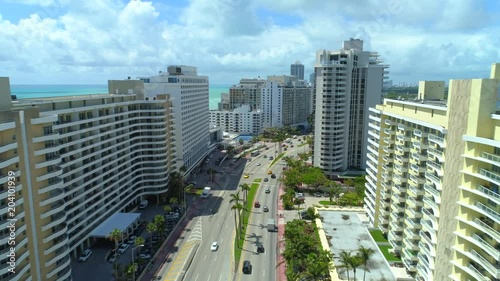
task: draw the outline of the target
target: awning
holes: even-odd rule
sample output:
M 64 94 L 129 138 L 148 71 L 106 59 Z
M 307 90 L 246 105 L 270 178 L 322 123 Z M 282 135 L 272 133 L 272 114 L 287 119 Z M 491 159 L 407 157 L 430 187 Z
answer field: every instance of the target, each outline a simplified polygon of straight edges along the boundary
M 141 214 L 139 213 L 115 213 L 107 219 L 91 232 L 91 237 L 105 238 L 108 237 L 111 232 L 115 229 L 119 229 L 123 234 L 127 233 L 127 229 L 135 223 L 139 222 Z

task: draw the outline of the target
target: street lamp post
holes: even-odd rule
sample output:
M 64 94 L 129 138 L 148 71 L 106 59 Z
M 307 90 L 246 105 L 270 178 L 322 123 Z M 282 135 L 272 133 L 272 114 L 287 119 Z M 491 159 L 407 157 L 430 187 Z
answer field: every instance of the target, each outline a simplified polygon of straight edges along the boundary
M 137 248 L 145 246 L 142 244 L 140 245 L 135 246 L 137 247 L 132 248 L 132 258 L 133 274 L 133 280 L 135 281 L 136 279 L 135 275 L 136 271 L 136 267 L 134 261 L 134 250 Z

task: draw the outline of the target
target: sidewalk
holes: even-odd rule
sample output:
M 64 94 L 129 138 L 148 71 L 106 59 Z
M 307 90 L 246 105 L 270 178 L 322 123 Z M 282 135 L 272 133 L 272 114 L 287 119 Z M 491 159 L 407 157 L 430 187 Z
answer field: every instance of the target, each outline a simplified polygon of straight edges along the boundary
M 277 256 L 277 268 L 276 272 L 277 276 L 277 281 L 287 281 L 286 274 L 286 265 L 284 261 L 282 254 L 285 249 L 284 241 L 285 223 L 285 219 L 280 216 L 280 214 L 284 214 L 284 209 L 283 205 L 282 200 L 280 200 L 281 196 L 284 192 L 283 187 L 281 183 L 278 192 L 278 210 L 277 215 L 278 213 L 278 242 L 277 249 L 278 247 Z
M 168 239 L 158 251 L 156 257 L 148 267 L 142 278 L 138 279 L 139 281 L 162 280 L 164 278 L 160 275 L 164 266 L 166 266 L 166 263 L 172 261 L 172 256 L 176 254 L 179 250 L 174 247 L 174 246 L 181 235 L 184 231 L 186 227 L 191 221 L 194 217 L 200 215 L 205 204 L 204 205 L 205 200 L 199 200 L 193 201 L 197 203 L 195 203 L 190 205 L 184 218 L 176 227 Z

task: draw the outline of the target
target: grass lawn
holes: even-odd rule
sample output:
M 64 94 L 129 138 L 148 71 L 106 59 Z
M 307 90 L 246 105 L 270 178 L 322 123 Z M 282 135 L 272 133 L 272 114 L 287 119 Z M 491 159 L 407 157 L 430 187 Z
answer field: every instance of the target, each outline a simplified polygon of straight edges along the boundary
M 335 202 L 331 202 L 328 200 L 324 200 L 326 201 L 319 201 L 320 204 L 325 205 L 335 205 Z
M 388 242 L 384 237 L 382 231 L 380 230 L 373 230 L 369 232 L 373 238 L 376 242 Z
M 393 247 L 390 246 L 379 246 L 380 249 L 382 253 L 388 262 L 389 261 L 401 261 L 401 259 L 396 257 L 390 253 L 389 254 L 389 249 Z
M 278 161 L 286 154 L 284 153 L 279 154 L 272 162 L 271 161 L 270 167 L 272 166 Z
M 254 179 L 253 182 L 257 182 L 258 183 L 262 182 L 262 179 L 261 179 L 257 178 L 259 179 Z
M 245 237 L 246 237 L 246 227 L 248 223 L 249 216 L 249 212 L 243 211 L 241 216 L 242 220 L 242 232 L 243 232 L 240 239 L 235 239 L 235 258 L 236 264 L 238 264 L 240 259 L 243 245 Z M 250 189 L 248 192 L 247 204 L 244 207 L 248 210 L 252 210 L 253 206 L 253 202 L 255 197 L 255 195 L 260 184 L 261 179 L 257 179 L 260 181 L 255 181 L 251 184 Z M 242 199 L 244 198 L 243 194 Z M 234 213 L 232 214 L 234 217 Z M 233 210 L 231 211 L 234 212 Z

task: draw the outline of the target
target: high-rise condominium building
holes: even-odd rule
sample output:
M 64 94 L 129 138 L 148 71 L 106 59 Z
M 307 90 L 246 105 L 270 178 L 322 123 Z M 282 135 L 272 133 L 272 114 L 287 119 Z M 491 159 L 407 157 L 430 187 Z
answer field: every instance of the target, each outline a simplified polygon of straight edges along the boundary
M 290 69 L 290 75 L 297 77 L 297 79 L 302 80 L 304 80 L 304 66 L 300 61 L 296 61 L 293 65 L 292 63 Z
M 251 111 L 249 105 L 243 105 L 240 107 L 230 111 L 226 110 L 225 111 L 211 110 L 210 113 L 210 122 L 212 127 L 221 127 L 223 131 L 228 132 L 237 132 L 246 135 L 258 135 L 262 130 L 262 112 L 259 110 Z
M 261 102 L 262 89 L 266 84 L 266 80 L 259 78 L 245 78 L 240 80 L 239 84 L 230 87 L 229 92 L 229 106 L 230 110 L 237 108 L 245 104 L 249 105 L 251 110 L 262 109 Z
M 179 66 L 175 65 L 168 67 L 166 73 L 160 71 L 159 75 L 146 78 L 140 78 L 145 84 L 145 96 L 153 100 L 157 94 L 169 94 L 172 100 L 174 114 L 176 122 L 175 133 L 175 142 L 178 161 L 176 165 L 177 169 L 183 166 L 188 174 L 208 153 L 209 139 L 209 80 L 207 76 L 198 76 L 196 67 L 188 66 Z
M 173 159 L 171 152 L 171 105 L 167 95 L 160 96 L 155 100 L 144 100 L 142 81 L 110 81 L 110 92 L 115 94 L 68 97 L 11 100 L 9 78 L 0 78 L 0 207 L 0 280 L 15 280 L 52 281 L 71 280 L 71 256 L 75 257 L 95 241 L 104 237 L 92 234 L 117 213 L 132 210 L 145 196 L 158 195 L 166 192 Z M 126 238 L 136 220 L 132 220 L 129 225 L 122 229 Z M 11 265 L 6 261 L 13 261 L 15 274 L 10 271 Z
M 500 77 L 500 64 L 493 64 L 490 79 L 450 80 L 447 100 L 444 100 L 444 82 L 428 81 L 419 83 L 418 100 L 399 100 L 385 99 L 383 104 L 370 109 L 370 120 L 368 140 L 367 177 L 365 207 L 372 223 L 388 235 L 388 240 L 396 254 L 400 255 L 407 270 L 419 280 L 499 280 L 500 275 L 500 118 L 498 106 Z
M 350 41 L 345 41 L 342 49 L 335 51 L 319 50 L 316 55 L 315 71 L 316 75 L 315 92 L 315 131 L 313 165 L 322 169 L 327 176 L 334 176 L 348 172 L 359 171 L 365 168 L 368 127 L 368 108 L 376 105 L 381 99 L 382 86 L 386 65 L 382 65 L 377 53 L 363 50 L 363 41 L 356 39 L 350 39 Z
M 262 106 L 264 128 L 271 127 L 296 126 L 307 126 L 307 118 L 310 113 L 311 97 L 311 87 L 303 80 L 299 80 L 294 76 L 268 76 L 266 85 L 262 90 L 261 102 Z

